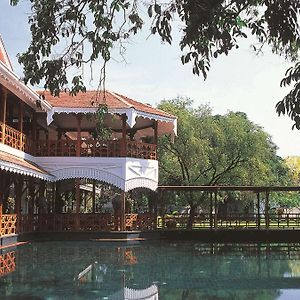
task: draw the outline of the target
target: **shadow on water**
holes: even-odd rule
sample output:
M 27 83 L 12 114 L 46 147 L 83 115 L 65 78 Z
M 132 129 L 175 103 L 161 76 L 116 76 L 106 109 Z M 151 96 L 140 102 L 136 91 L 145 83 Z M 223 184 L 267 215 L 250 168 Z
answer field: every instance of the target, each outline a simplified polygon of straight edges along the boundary
M 294 295 L 300 294 L 300 244 L 205 244 L 197 242 L 145 242 L 134 245 L 118 243 L 80 242 L 49 242 L 28 244 L 0 254 L 0 299 L 147 299 L 151 300 L 218 299 L 289 299 L 284 297 L 286 291 L 293 291 Z

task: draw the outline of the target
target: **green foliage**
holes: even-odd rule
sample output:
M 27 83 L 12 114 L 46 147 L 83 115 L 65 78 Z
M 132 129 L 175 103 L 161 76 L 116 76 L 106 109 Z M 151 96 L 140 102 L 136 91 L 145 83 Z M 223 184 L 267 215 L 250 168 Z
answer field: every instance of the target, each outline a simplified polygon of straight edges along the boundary
M 67 72 L 70 68 L 79 68 L 86 63 L 91 63 L 100 57 L 104 62 L 104 68 L 106 62 L 110 60 L 110 54 L 114 45 L 128 39 L 131 35 L 136 33 L 142 26 L 143 22 L 137 12 L 138 9 L 136 1 L 116 0 L 110 1 L 76 0 L 72 1 L 66 0 L 59 1 L 51 0 L 47 1 L 35 0 L 31 0 L 32 8 L 32 14 L 29 18 L 29 23 L 32 36 L 32 41 L 27 51 L 19 56 L 19 60 L 24 66 L 25 82 L 29 81 L 32 85 L 39 84 L 43 78 L 45 88 L 50 90 L 52 94 L 57 95 L 64 87 L 68 83 Z M 80 77 L 76 76 L 72 80 L 72 85 L 71 89 L 72 93 L 86 90 Z M 15 0 L 10 2 L 15 5 L 18 1 Z M 103 76 L 106 72 L 101 72 Z
M 295 122 L 292 128 L 296 127 L 299 131 L 300 127 L 300 62 L 297 62 L 294 67 L 289 68 L 286 72 L 286 76 L 281 82 L 281 86 L 288 86 L 294 84 L 292 89 L 281 101 L 277 103 L 276 108 L 279 115 L 287 113 L 290 118 Z
M 110 60 L 113 47 L 118 47 L 124 51 L 124 42 L 128 40 L 143 27 L 145 15 L 143 13 L 145 5 L 152 25 L 150 29 L 152 34 L 158 34 L 162 41 L 171 44 L 174 26 L 183 33 L 179 45 L 183 53 L 181 57 L 182 64 L 193 63 L 192 72 L 197 75 L 202 74 L 205 79 L 210 68 L 211 60 L 223 54 L 227 55 L 231 51 L 239 47 L 240 39 L 247 38 L 249 34 L 257 38 L 259 46 L 253 46 L 255 51 L 261 51 L 265 44 L 269 44 L 274 52 L 292 61 L 297 61 L 300 47 L 300 27 L 299 16 L 300 9 L 298 0 L 230 0 L 172 0 L 166 3 L 162 1 L 151 1 L 147 3 L 137 0 L 105 0 L 101 1 L 87 0 L 63 0 L 59 1 L 51 0 L 30 0 L 32 7 L 32 14 L 29 18 L 29 23 L 32 36 L 32 41 L 26 52 L 19 56 L 19 61 L 24 65 L 25 81 L 38 85 L 43 78 L 45 88 L 50 90 L 52 94 L 57 95 L 68 83 L 67 70 L 71 68 L 79 68 L 86 63 L 91 63 L 97 59 L 102 57 L 103 63 L 99 82 L 104 86 L 106 62 Z M 276 107 L 278 114 L 288 114 L 295 122 L 295 127 L 300 130 L 300 106 L 299 61 L 294 68 L 288 70 L 286 76 L 282 81 L 281 85 L 295 84 L 291 91 Z M 75 76 L 72 81 L 71 91 L 75 93 L 85 89 L 80 79 Z M 11 5 L 16 5 L 19 0 L 10 0 Z
M 285 158 L 284 163 L 287 174 L 287 176 L 283 177 L 282 184 L 283 185 L 292 185 L 296 186 L 299 185 L 300 181 L 300 157 L 294 156 L 289 157 Z M 274 193 L 271 198 L 272 200 L 272 205 L 278 207 L 286 208 L 290 209 L 291 208 L 300 207 L 300 194 L 297 192 L 287 192 L 283 193 Z
M 300 157 L 298 156 L 292 156 L 285 158 L 285 164 L 286 164 L 288 168 L 292 179 L 294 184 L 297 185 L 299 185 L 300 183 Z
M 108 112 L 108 108 L 106 104 L 100 104 L 98 107 L 98 108 L 95 115 L 96 119 L 96 133 L 98 137 L 102 140 L 108 140 L 110 137 L 112 132 L 111 129 L 106 127 L 104 123 L 105 119 L 105 115 L 106 116 Z
M 192 101 L 188 99 L 179 98 L 169 101 L 164 101 L 158 107 L 178 116 L 178 136 L 173 144 L 170 144 L 167 137 L 162 137 L 159 141 L 160 183 L 171 185 L 276 185 L 288 182 L 289 176 L 287 169 L 282 159 L 276 155 L 276 147 L 267 133 L 263 131 L 261 127 L 251 122 L 243 112 L 230 112 L 223 116 L 219 115 L 213 116 L 209 107 L 201 106 L 196 109 L 192 108 Z M 209 197 L 204 193 L 190 193 L 187 201 L 191 205 L 197 205 Z

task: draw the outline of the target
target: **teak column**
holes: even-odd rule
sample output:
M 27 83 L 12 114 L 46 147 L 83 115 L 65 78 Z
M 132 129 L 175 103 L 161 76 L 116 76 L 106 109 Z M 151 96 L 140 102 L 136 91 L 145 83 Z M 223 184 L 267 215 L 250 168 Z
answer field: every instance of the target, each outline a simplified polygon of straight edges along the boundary
M 3 211 L 2 213 L 3 207 L 3 202 L 4 194 L 4 190 L 3 192 L 4 188 L 5 181 L 2 176 L 0 183 L 0 237 L 1 239 L 2 223 L 2 217 Z
M 80 180 L 78 177 L 75 181 L 75 190 L 76 208 L 75 230 L 80 230 L 80 208 L 81 204 L 80 186 Z M 76 157 L 80 157 L 81 155 L 81 124 L 82 116 L 81 114 L 77 114 L 76 116 L 77 122 L 77 136 L 76 153 Z
M 22 175 L 17 175 L 17 176 L 14 183 L 15 183 L 15 214 L 17 214 L 16 231 L 18 232 L 20 231 L 21 217 L 21 206 L 22 196 L 23 178 L 20 176 Z
M 23 151 L 25 150 L 23 144 L 23 126 L 24 110 L 24 105 L 23 101 L 20 100 L 19 105 L 19 111 L 18 122 L 18 126 L 20 134 L 20 139 L 19 144 L 20 142 L 18 149 L 19 147 L 19 150 Z
M 257 228 L 260 229 L 261 222 L 259 221 L 261 221 L 260 218 L 260 194 L 261 193 L 257 192 Z
M 157 145 L 158 141 L 158 121 L 155 120 L 154 123 L 153 127 L 154 131 L 154 144 Z
M 95 205 L 95 201 L 96 187 L 96 183 L 95 179 L 93 179 L 92 186 L 92 213 L 95 213 L 96 209 Z
M 37 137 L 37 115 L 35 111 L 34 110 L 32 116 L 32 120 L 31 137 L 31 143 L 32 141 L 30 152 L 34 155 L 36 155 L 36 141 L 38 140 Z
M 122 132 L 121 149 L 121 157 L 126 157 L 126 132 L 127 134 L 126 129 L 126 116 L 124 113 L 122 116 L 121 114 L 122 124 Z
M 3 98 L 1 102 L 2 110 L 1 120 L 3 124 L 2 127 L 2 143 L 6 144 L 5 143 L 5 135 L 6 119 L 7 101 L 7 90 L 3 87 L 1 88 L 2 92 Z
M 122 120 L 122 138 L 121 151 L 121 155 L 122 157 L 126 157 L 127 150 L 126 149 L 126 115 L 124 114 L 121 116 Z M 126 226 L 125 221 L 126 223 L 125 210 L 125 203 L 126 195 L 125 191 L 121 191 L 121 196 L 120 194 L 121 200 L 121 218 L 120 222 L 121 222 L 120 226 L 120 230 L 122 231 L 126 230 Z

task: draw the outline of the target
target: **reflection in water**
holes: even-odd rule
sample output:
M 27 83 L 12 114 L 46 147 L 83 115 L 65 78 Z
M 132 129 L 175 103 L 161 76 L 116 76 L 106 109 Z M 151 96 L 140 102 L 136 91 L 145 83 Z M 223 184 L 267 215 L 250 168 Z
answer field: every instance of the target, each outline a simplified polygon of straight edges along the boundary
M 8 274 L 14 271 L 16 267 L 15 256 L 15 251 L 11 251 L 11 252 L 0 254 L 0 277 L 6 276 Z
M 0 278 L 0 295 L 4 297 L 23 297 L 41 299 L 157 299 L 162 300 L 233 299 L 284 299 L 285 292 L 292 289 L 295 293 L 299 292 L 300 300 L 300 244 L 204 244 L 192 242 L 180 242 L 176 243 L 160 242 L 146 242 L 136 245 L 120 247 L 120 244 L 108 244 L 93 242 L 46 242 L 20 246 L 14 255 L 16 270 Z
M 148 300 L 158 300 L 158 287 L 154 284 L 147 288 L 143 289 L 134 289 L 126 287 L 126 279 L 125 272 L 123 272 L 122 280 L 123 286 L 121 290 L 110 296 L 109 299 L 114 300 L 141 300 L 139 299 Z M 103 282 L 103 277 L 107 271 L 107 265 L 100 265 L 96 262 L 90 265 L 81 272 L 78 275 L 77 279 L 80 284 L 84 284 L 89 282 L 92 283 L 98 283 L 98 284 Z M 119 253 L 121 252 L 125 253 L 123 257 L 127 259 L 130 258 L 130 262 L 136 264 L 136 257 L 132 254 L 132 250 L 128 249 L 120 249 Z M 132 260 L 133 256 L 135 259 Z

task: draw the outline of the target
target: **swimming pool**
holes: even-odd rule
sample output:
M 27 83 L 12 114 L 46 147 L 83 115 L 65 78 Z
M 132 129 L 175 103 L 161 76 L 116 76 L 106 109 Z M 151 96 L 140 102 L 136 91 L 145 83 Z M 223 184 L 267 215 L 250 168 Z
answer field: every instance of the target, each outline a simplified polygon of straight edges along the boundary
M 0 255 L 0 299 L 126 299 L 126 297 L 155 300 L 214 299 L 300 299 L 300 244 L 205 244 L 197 242 L 172 242 L 162 241 L 131 244 L 94 242 L 48 242 L 27 244 L 14 249 L 7 250 Z

